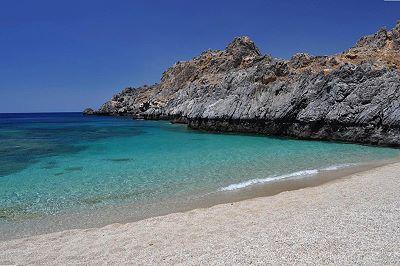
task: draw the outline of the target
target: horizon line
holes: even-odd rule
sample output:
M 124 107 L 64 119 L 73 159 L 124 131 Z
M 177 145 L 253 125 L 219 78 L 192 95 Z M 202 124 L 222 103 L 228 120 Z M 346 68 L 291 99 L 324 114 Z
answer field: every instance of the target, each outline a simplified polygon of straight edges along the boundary
M 53 112 L 49 111 L 50 112 L 0 112 L 0 116 L 2 114 L 42 114 L 59 113 L 84 113 L 81 111 L 57 111 Z

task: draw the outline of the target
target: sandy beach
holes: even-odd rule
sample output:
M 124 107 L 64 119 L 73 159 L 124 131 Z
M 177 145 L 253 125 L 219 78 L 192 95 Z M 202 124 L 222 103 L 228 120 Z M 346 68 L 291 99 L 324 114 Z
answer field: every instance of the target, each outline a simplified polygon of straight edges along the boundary
M 394 163 L 363 172 L 319 186 L 284 192 L 274 196 L 253 199 L 180 213 L 176 213 L 125 224 L 113 224 L 100 228 L 71 230 L 2 242 L 0 244 L 0 264 L 142 264 L 240 264 L 263 263 L 284 264 L 288 263 L 335 264 L 397 264 L 400 260 L 400 163 Z

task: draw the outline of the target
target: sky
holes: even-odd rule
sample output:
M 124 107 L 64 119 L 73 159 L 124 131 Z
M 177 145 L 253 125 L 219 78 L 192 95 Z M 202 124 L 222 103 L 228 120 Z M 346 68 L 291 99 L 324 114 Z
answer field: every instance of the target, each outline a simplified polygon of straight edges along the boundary
M 170 0 L 166 1 L 116 0 L 67 0 L 0 0 L 0 112 L 57 112 L 80 111 L 87 107 L 97 108 L 114 94 L 125 87 L 156 83 L 167 68 L 177 62 L 191 59 L 207 49 L 223 49 L 236 36 L 248 35 L 264 53 L 283 58 L 290 58 L 295 52 L 307 52 L 314 55 L 321 55 L 338 53 L 352 46 L 361 36 L 373 33 L 382 27 L 393 28 L 400 15 L 400 2 L 386 2 L 382 0 L 344 1 L 316 0 L 256 0 L 252 1 L 220 0 Z

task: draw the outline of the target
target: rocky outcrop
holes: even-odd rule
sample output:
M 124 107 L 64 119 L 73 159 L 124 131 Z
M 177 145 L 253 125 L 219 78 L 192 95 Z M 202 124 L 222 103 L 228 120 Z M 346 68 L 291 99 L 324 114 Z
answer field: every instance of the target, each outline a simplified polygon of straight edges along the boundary
M 354 47 L 340 54 L 329 56 L 312 56 L 304 53 L 295 55 L 289 60 L 283 60 L 262 54 L 248 37 L 235 38 L 224 50 L 209 50 L 188 62 L 179 62 L 164 72 L 159 84 L 137 88 L 126 88 L 93 113 L 100 115 L 128 115 L 136 118 L 155 119 L 168 119 L 175 122 L 187 123 L 191 128 L 215 131 L 248 132 L 311 139 L 339 140 L 380 145 L 400 146 L 400 22 L 396 27 L 390 31 L 383 29 L 375 34 L 361 38 Z
M 84 108 L 83 114 L 86 115 L 91 115 L 95 114 L 95 111 L 91 108 L 86 108 L 85 110 Z

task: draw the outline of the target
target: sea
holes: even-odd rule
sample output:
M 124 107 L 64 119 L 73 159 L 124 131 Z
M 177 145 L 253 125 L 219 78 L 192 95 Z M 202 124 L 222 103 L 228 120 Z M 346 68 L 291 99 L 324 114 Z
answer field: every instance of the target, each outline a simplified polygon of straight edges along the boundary
M 255 135 L 210 133 L 188 129 L 186 125 L 174 124 L 164 121 L 135 120 L 127 117 L 85 116 L 80 113 L 35 113 L 31 114 L 0 114 L 0 239 L 7 239 L 35 234 L 74 228 L 101 226 L 109 223 L 132 221 L 184 210 L 268 194 L 272 194 L 314 184 L 305 182 L 318 176 L 319 181 L 328 181 L 329 173 L 344 169 L 354 169 L 363 165 L 384 163 L 399 157 L 400 150 L 396 149 L 335 142 L 301 140 Z

